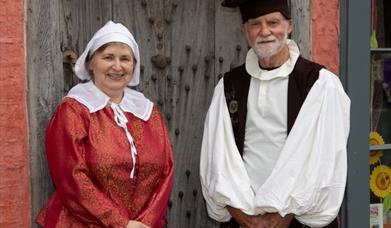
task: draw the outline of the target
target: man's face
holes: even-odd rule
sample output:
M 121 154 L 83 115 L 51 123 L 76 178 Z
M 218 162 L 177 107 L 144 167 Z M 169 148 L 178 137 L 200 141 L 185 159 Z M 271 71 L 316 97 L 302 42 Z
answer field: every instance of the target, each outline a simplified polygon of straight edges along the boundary
M 250 19 L 244 23 L 242 29 L 245 34 L 250 46 L 253 48 L 259 58 L 263 59 L 278 55 L 281 51 L 285 45 L 288 34 L 292 31 L 292 21 L 287 19 L 279 12 L 273 12 L 256 18 Z

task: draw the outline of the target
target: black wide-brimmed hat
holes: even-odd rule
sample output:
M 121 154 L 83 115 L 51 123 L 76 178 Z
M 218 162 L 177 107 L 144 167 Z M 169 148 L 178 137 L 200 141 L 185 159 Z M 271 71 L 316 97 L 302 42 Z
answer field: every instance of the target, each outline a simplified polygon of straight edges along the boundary
M 290 8 L 288 4 L 288 0 L 225 0 L 222 2 L 222 6 L 232 8 L 239 7 L 242 17 L 243 23 L 249 19 L 258 17 L 269 13 L 276 12 L 281 12 L 285 18 L 290 19 L 291 17 Z

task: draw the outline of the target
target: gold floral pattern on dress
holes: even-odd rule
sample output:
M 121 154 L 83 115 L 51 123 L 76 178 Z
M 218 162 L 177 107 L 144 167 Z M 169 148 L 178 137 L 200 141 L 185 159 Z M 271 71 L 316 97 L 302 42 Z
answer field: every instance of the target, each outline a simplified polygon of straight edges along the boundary
M 90 227 L 109 227 L 124 227 L 130 219 L 136 219 L 154 227 L 162 227 L 173 177 L 173 160 L 169 139 L 165 130 L 164 123 L 157 108 L 154 108 L 150 119 L 146 121 L 137 118 L 130 113 L 124 113 L 128 119 L 128 128 L 135 142 L 138 154 L 136 165 L 136 174 L 133 180 L 129 176 L 133 165 L 130 150 L 130 146 L 123 129 L 117 126 L 113 119 L 114 115 L 109 106 L 91 114 L 84 106 L 71 98 L 67 98 L 60 104 L 47 129 L 46 149 L 49 167 L 51 171 L 55 185 L 60 191 L 56 191 L 53 197 L 43 209 L 37 219 L 39 224 L 45 224 L 45 221 L 57 221 L 60 227 L 86 227 L 85 223 Z M 58 214 L 56 218 L 48 216 Z

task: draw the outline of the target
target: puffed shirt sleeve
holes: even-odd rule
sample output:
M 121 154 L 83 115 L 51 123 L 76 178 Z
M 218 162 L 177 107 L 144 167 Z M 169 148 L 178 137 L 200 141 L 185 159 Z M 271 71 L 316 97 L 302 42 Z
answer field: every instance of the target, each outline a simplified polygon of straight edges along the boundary
M 232 126 L 227 107 L 224 92 L 223 78 L 215 87 L 214 95 L 205 120 L 200 159 L 200 177 L 203 195 L 206 201 L 207 211 L 209 216 L 217 221 L 224 222 L 229 220 L 231 216 L 226 207 L 228 205 L 239 209 L 248 214 L 254 214 L 254 194 L 251 188 L 250 180 L 235 143 Z
M 283 216 L 290 213 L 296 214 L 296 219 L 303 224 L 313 227 L 322 227 L 333 221 L 337 215 L 343 199 L 346 184 L 347 170 L 347 143 L 350 125 L 350 100 L 346 94 L 337 76 L 323 68 L 319 73 L 319 78 L 312 87 L 301 109 L 294 125 L 285 143 L 280 156 L 270 176 L 257 192 L 255 204 L 257 213 L 272 212 L 278 212 Z
M 65 207 L 74 215 L 84 223 L 98 226 L 111 227 L 119 227 L 123 228 L 128 223 L 129 219 L 126 209 L 117 205 L 111 200 L 96 186 L 91 177 L 85 159 L 85 146 L 89 123 L 88 118 L 88 110 L 71 102 L 65 102 L 63 101 L 57 109 L 46 130 L 46 151 L 49 168 L 57 193 Z

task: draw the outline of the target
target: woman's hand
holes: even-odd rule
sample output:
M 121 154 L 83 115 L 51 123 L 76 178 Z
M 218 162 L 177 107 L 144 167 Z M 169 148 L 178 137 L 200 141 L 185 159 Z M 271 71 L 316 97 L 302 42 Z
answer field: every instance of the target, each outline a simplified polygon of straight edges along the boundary
M 151 227 L 144 224 L 140 222 L 134 220 L 130 220 L 126 226 L 125 228 L 151 228 Z

